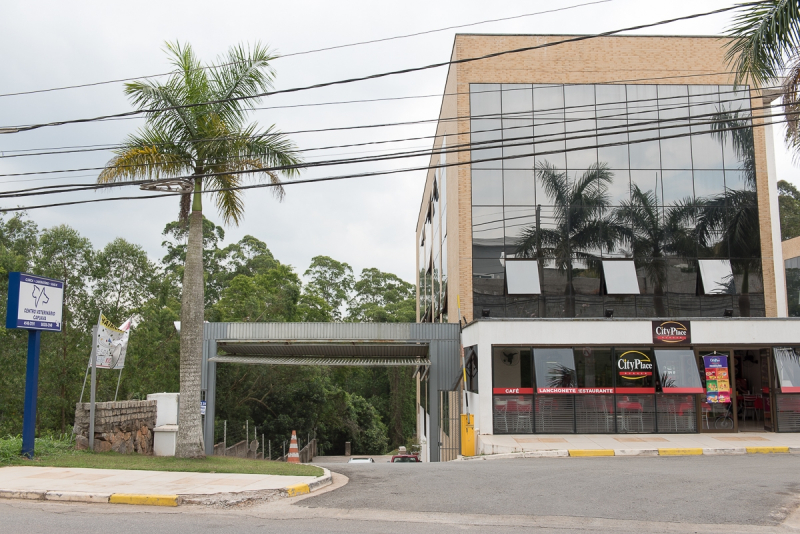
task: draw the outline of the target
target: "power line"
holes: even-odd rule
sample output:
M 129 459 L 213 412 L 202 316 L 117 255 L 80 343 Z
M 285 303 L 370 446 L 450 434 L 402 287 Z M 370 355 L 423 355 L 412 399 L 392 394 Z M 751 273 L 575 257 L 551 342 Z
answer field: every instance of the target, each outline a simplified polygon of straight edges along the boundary
M 580 117 L 568 120 L 558 120 L 551 118 L 547 118 L 546 126 L 591 120 L 599 120 L 603 121 L 629 119 L 633 115 L 646 114 L 679 110 L 715 104 L 711 102 L 690 102 L 690 98 L 701 98 L 705 96 L 721 96 L 728 93 L 733 93 L 735 98 L 723 101 L 728 103 L 742 100 L 741 91 L 734 89 L 730 91 L 716 91 L 691 95 L 685 95 L 669 97 L 658 99 L 647 99 L 613 102 L 601 104 L 566 106 L 533 111 L 518 112 L 510 114 L 493 114 L 439 119 L 440 122 L 455 121 L 466 119 L 483 120 L 519 119 L 521 117 L 527 120 L 529 115 L 534 122 L 535 113 L 544 113 L 569 109 L 578 109 L 580 113 L 585 113 L 588 107 L 594 108 L 601 106 L 605 112 L 609 110 L 606 106 L 626 104 L 625 109 L 629 108 L 628 104 L 640 102 L 653 102 L 652 107 L 635 107 L 636 111 L 626 111 L 619 114 L 596 116 L 592 118 Z M 23 176 L 102 170 L 106 167 L 88 167 L 84 168 L 44 171 L 35 171 L 20 173 L 0 174 L 0 177 Z M 473 134 L 485 134 L 489 132 L 533 128 L 537 126 L 533 123 L 528 125 L 472 131 Z M 634 125 L 639 126 L 650 124 L 684 119 L 684 117 L 659 119 L 652 121 L 637 121 Z M 675 106 L 662 107 L 661 102 L 674 99 L 684 99 L 688 103 Z M 595 130 L 614 129 L 618 133 L 623 133 L 618 130 L 619 126 L 595 129 Z M 693 115 L 694 118 L 715 115 L 712 113 Z M 354 145 L 338 145 L 329 147 L 323 149 L 340 148 Z M 753 108 L 749 105 L 748 110 L 769 108 L 769 106 Z M 133 164 L 125 167 L 147 166 L 147 164 Z M 408 138 L 396 141 L 418 140 L 422 138 Z M 431 122 L 437 119 L 426 119 L 421 122 Z M 546 134 L 545 138 L 555 134 Z M 528 136 L 513 139 L 529 138 Z M 435 135 L 430 137 L 436 138 L 440 135 Z M 723 103 L 721 97 L 719 104 Z M 398 124 L 409 124 L 406 122 Z M 531 136 L 534 138 L 542 136 Z M 414 123 L 419 121 L 409 121 Z
M 275 56 L 274 60 L 290 57 L 311 54 L 326 51 L 407 38 L 434 33 L 460 28 L 516 19 L 568 10 L 591 5 L 610 2 L 613 0 L 600 0 L 554 9 L 496 19 L 492 19 L 409 34 L 327 47 Z M 127 78 L 65 86 L 46 89 L 24 91 L 11 93 L 0 94 L 0 98 L 4 97 L 37 94 L 71 89 L 91 87 L 124 82 L 145 79 L 157 78 L 172 75 L 175 71 L 171 72 Z M 206 70 L 230 65 L 235 63 L 224 63 L 219 65 L 212 65 L 201 67 L 196 70 Z
M 457 162 L 394 170 L 368 172 L 322 178 L 289 181 L 281 184 L 256 184 L 214 189 L 204 189 L 201 193 L 210 193 L 271 187 L 303 183 L 321 182 L 353 178 L 402 173 L 415 171 L 508 160 L 580 151 L 595 148 L 602 148 L 635 144 L 707 134 L 709 131 L 705 130 L 698 132 L 681 133 L 669 136 L 637 139 L 539 152 L 535 152 L 471 160 L 467 162 Z M 151 179 L 107 184 L 74 184 L 82 188 L 65 191 L 13 192 L 0 194 L 0 198 L 13 198 L 46 194 L 76 192 L 153 183 Z M 188 175 L 170 178 L 172 180 L 186 180 L 224 175 L 235 175 L 276 170 L 277 168 L 264 167 L 266 168 L 218 173 L 207 173 L 203 175 Z M 184 193 L 168 193 L 160 195 L 152 195 L 144 197 L 117 197 L 109 199 L 100 199 L 43 205 L 28 207 L 31 209 L 87 203 L 98 201 L 119 200 L 127 198 L 155 198 L 178 195 Z M 774 114 L 747 118 L 742 126 L 715 129 L 714 132 L 718 133 L 765 126 L 765 124 L 751 124 L 751 119 L 762 119 L 783 114 Z M 8 208 L 0 211 L 19 211 L 27 208 Z M 768 124 L 786 123 L 785 119 L 780 121 L 772 121 Z M 461 152 L 471 150 L 467 147 L 453 152 Z M 65 185 L 61 187 L 72 187 Z
M 372 99 L 364 99 L 292 105 L 257 107 L 248 108 L 249 111 L 333 105 L 362 103 L 440 97 L 455 96 L 465 94 L 469 95 L 487 93 L 523 91 L 527 88 L 510 88 L 504 89 L 477 91 L 469 91 L 427 95 L 417 95 L 402 97 L 392 97 Z M 1 151 L 5 153 L 12 153 L 12 155 L 4 155 L 0 158 L 22 157 L 30 155 L 53 155 L 82 152 L 103 151 L 121 147 L 121 144 L 103 144 L 101 145 L 84 145 L 60 147 L 48 147 L 29 149 L 16 149 Z M 536 84 L 537 89 L 566 86 L 621 84 L 634 82 L 663 80 L 668 79 L 679 79 L 734 74 L 730 71 L 723 72 L 710 72 L 669 76 L 610 80 L 588 84 Z M 315 133 L 316 129 L 311 131 L 289 132 L 281 132 L 286 135 L 291 135 L 299 133 Z M 201 141 L 230 139 L 230 137 L 205 138 Z M 771 87 L 751 88 L 752 92 L 779 87 Z M 568 109 L 575 106 L 567 106 L 553 109 Z M 723 94 L 723 91 L 703 94 Z M 13 154 L 18 152 L 28 152 L 28 154 Z M 323 150 L 323 148 L 315 149 L 304 149 L 306 150 Z M 431 119 L 426 122 L 432 122 L 438 119 Z M 601 104 L 606 106 L 615 102 Z M 29 153 L 37 150 L 41 153 Z M 621 101 L 615 103 L 624 103 L 629 101 Z M 392 123 L 402 125 L 408 123 Z M 430 137 L 420 137 L 415 139 L 421 139 Z
M 254 99 L 281 94 L 293 93 L 326 87 L 341 85 L 428 70 L 445 66 L 455 65 L 488 59 L 505 55 L 524 52 L 613 35 L 628 31 L 632 31 L 718 14 L 740 8 L 765 3 L 761 1 L 740 4 L 705 12 L 610 31 L 592 35 L 580 36 L 544 44 L 496 52 L 477 57 L 458 59 L 421 66 L 334 81 L 287 89 L 264 92 L 248 96 L 233 97 L 198 103 L 143 110 L 138 110 L 89 118 L 66 120 L 22 126 L 16 126 L 0 129 L 0 133 L 17 133 L 41 128 L 100 121 L 114 118 L 125 117 L 172 110 L 199 107 L 222 103 Z

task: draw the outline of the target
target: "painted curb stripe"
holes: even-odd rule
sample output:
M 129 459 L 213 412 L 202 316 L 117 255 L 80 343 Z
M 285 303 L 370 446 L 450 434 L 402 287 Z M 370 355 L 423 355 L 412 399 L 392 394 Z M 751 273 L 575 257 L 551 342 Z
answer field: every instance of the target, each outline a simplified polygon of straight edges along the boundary
M 614 450 L 606 449 L 589 449 L 585 450 L 573 449 L 568 450 L 569 456 L 574 457 L 585 457 L 608 456 L 614 456 Z
M 659 456 L 673 456 L 696 455 L 703 455 L 703 448 L 659 448 L 658 450 Z
M 789 447 L 746 447 L 747 454 L 758 454 L 781 453 L 789 453 Z
M 310 488 L 308 484 L 298 484 L 294 485 L 285 487 L 287 493 L 289 497 L 310 493 Z
M 178 506 L 179 502 L 179 498 L 178 495 L 153 495 L 131 494 L 112 494 L 109 499 L 108 503 L 119 504 L 144 505 L 165 506 Z

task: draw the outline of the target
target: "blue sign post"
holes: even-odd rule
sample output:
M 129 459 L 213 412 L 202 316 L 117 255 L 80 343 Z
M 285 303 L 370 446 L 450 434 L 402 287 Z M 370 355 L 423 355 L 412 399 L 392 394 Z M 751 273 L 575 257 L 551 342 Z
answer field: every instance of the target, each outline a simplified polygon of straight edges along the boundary
M 36 410 L 37 406 L 40 344 L 42 331 L 61 331 L 62 325 L 63 297 L 64 282 L 19 272 L 10 272 L 9 277 L 6 329 L 24 329 L 29 331 L 27 358 L 25 400 L 24 406 L 22 455 L 31 459 L 34 455 Z

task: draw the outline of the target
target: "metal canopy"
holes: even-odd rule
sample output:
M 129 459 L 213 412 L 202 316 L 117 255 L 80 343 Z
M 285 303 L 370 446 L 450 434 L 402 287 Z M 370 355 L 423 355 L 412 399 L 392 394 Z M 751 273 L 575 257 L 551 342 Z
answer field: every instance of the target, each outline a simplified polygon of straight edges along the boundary
M 288 339 L 248 340 L 233 339 L 231 340 L 218 340 L 217 349 L 227 356 L 259 356 L 307 358 L 327 357 L 336 359 L 347 358 L 367 358 L 371 359 L 392 358 L 418 359 L 428 357 L 430 342 L 415 340 L 402 341 L 396 340 L 377 341 L 349 340 L 292 340 Z
M 397 358 L 393 357 L 373 358 L 347 357 L 342 358 L 330 357 L 302 356 L 297 357 L 289 356 L 233 356 L 221 355 L 208 359 L 212 362 L 271 365 L 309 365 L 332 366 L 431 366 L 429 358 Z

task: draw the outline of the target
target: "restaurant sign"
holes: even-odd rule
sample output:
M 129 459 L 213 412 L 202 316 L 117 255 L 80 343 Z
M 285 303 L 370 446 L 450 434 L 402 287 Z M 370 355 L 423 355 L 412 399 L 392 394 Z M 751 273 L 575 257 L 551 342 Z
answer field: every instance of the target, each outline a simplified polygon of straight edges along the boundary
M 653 343 L 656 345 L 685 345 L 691 343 L 691 330 L 689 321 L 676 321 L 671 320 L 667 321 L 652 321 L 652 327 Z
M 515 388 L 493 388 L 493 394 L 498 395 L 514 395 L 529 394 L 533 394 L 534 392 L 533 388 L 513 387 Z

